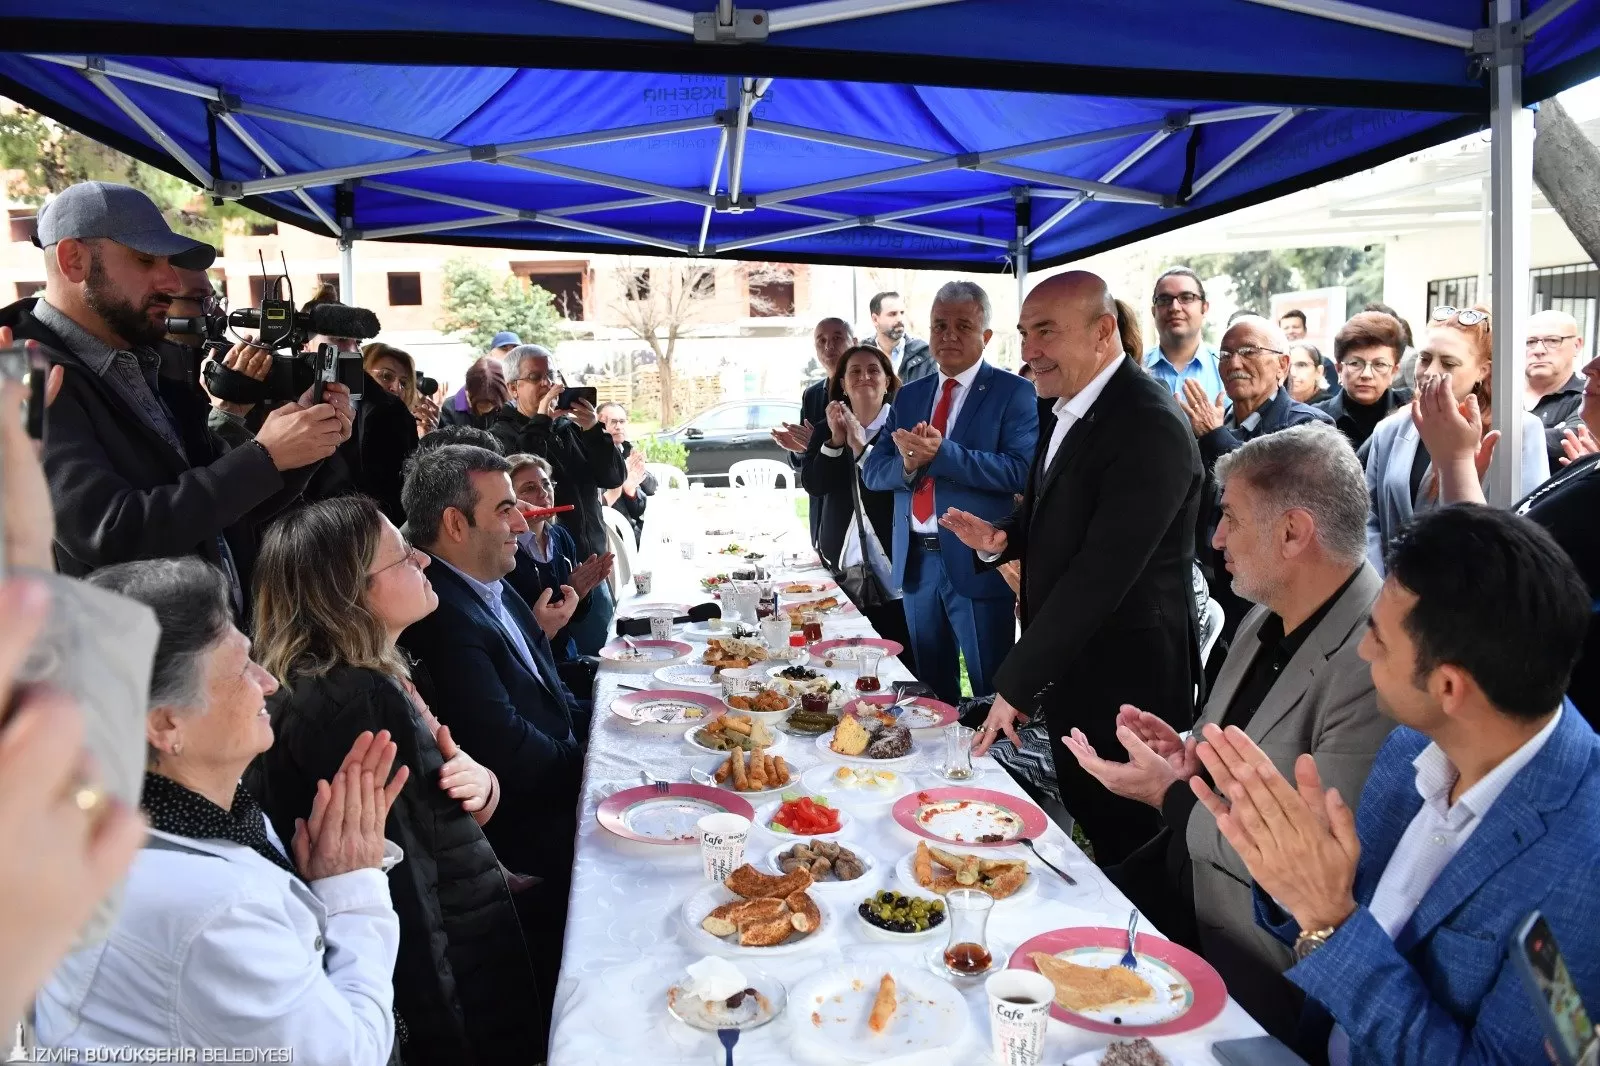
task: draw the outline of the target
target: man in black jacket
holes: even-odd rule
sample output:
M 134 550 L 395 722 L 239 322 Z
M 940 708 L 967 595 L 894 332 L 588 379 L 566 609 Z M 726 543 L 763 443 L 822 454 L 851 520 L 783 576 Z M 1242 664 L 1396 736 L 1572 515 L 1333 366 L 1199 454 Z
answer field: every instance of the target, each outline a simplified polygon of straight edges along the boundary
M 902 385 L 937 372 L 938 367 L 933 358 L 927 341 L 907 336 L 904 303 L 899 293 L 891 291 L 876 293 L 868 304 L 874 328 L 873 342 L 891 359 L 891 364 L 898 360 L 897 375 Z
M 1021 748 L 1014 726 L 1041 712 L 1047 719 L 1055 768 L 1064 804 L 1093 844 L 1097 863 L 1117 863 L 1160 829 L 1159 815 L 1146 806 L 1108 794 L 1067 752 L 1062 739 L 1077 727 L 1104 759 L 1124 759 L 1115 724 L 1122 703 L 1157 709 L 1180 731 L 1190 726 L 1199 651 L 1190 590 L 1194 527 L 1204 477 L 1197 445 L 1166 387 L 1123 355 L 1114 303 L 1102 278 L 1076 270 L 1040 282 L 1024 300 L 1020 320 L 1023 358 L 1033 367 L 1039 396 L 1057 398 L 1040 425 L 1038 447 L 1021 506 L 999 526 L 951 509 L 940 521 L 991 565 L 1021 558 L 1020 615 L 1024 631 L 994 677 L 997 694 L 973 752 L 981 755 L 1001 733 Z
M 116 562 L 196 554 L 227 573 L 237 614 L 248 618 L 247 598 L 258 528 L 299 495 L 311 472 L 351 434 L 351 412 L 347 390 L 333 385 L 326 402 L 312 405 L 309 394 L 271 414 L 251 445 L 230 450 L 207 427 L 208 405 L 191 385 L 158 376 L 159 353 L 169 306 L 182 287 L 174 266 L 202 270 L 214 260 L 213 248 L 171 232 L 153 201 L 137 190 L 109 183 L 82 183 L 63 192 L 40 212 L 38 242 L 45 252 L 46 289 L 42 298 L 22 300 L 0 311 L 0 330 L 53 347 L 52 361 L 65 368 L 61 388 L 47 415 L 43 457 L 56 515 L 56 557 L 59 570 L 76 577 Z
M 508 868 L 543 880 L 516 897 L 542 986 L 553 989 L 561 947 L 588 719 L 562 681 L 540 618 L 567 621 L 579 598 L 569 586 L 561 606 L 551 607 L 552 590 L 546 589 L 532 608 L 503 580 L 514 568 L 518 537 L 528 529 L 513 492 L 510 463 L 500 455 L 472 446 L 448 445 L 416 454 L 402 491 L 411 541 L 434 558 L 428 575 L 439 601 L 436 611 L 404 630 L 399 643 L 426 667 L 436 695 L 430 707 L 458 743 L 498 776 L 503 792 L 499 807 L 484 831 Z
M 603 515 L 602 490 L 618 488 L 626 480 L 627 470 L 620 452 L 599 422 L 595 406 L 579 398 L 569 411 L 556 407 L 563 388 L 551 371 L 552 354 L 540 345 L 519 345 L 505 357 L 505 369 L 515 404 L 501 408 L 488 428 L 501 443 L 504 454 L 528 453 L 541 456 L 551 464 L 556 486 L 555 505 L 572 505 L 575 509 L 559 516 L 557 521 L 572 533 L 581 559 L 608 554 L 609 541 Z M 589 611 L 573 634 L 581 654 L 594 655 L 607 638 L 615 609 L 608 586 L 602 583 L 590 597 Z

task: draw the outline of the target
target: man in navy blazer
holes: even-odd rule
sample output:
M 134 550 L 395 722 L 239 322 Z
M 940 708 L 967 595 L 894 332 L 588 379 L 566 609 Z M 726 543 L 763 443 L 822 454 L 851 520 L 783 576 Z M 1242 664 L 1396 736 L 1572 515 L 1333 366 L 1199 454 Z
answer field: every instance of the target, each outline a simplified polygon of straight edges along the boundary
M 428 575 L 439 598 L 438 609 L 403 632 L 399 643 L 426 667 L 434 692 L 431 710 L 459 742 L 495 773 L 503 790 L 497 811 L 483 829 L 507 869 L 541 879 L 530 887 L 517 880 L 515 898 L 540 981 L 553 981 L 559 965 L 587 726 L 576 700 L 561 679 L 537 612 L 571 613 L 579 598 L 568 586 L 562 604 L 551 608 L 549 588 L 532 608 L 502 579 L 514 569 L 518 536 L 527 530 L 512 489 L 509 462 L 499 454 L 469 445 L 447 445 L 419 454 L 408 473 L 403 493 L 411 539 L 435 559 Z
M 979 565 L 975 553 L 936 521 L 951 506 L 996 523 L 1011 513 L 1015 495 L 1024 491 L 1038 433 L 1036 396 L 1031 382 L 983 362 L 983 351 L 992 336 L 990 302 L 976 283 L 954 280 L 937 291 L 931 313 L 930 346 L 940 371 L 904 386 L 895 397 L 889 418 L 863 468 L 863 480 L 870 489 L 895 492 L 892 577 L 903 591 L 909 633 L 920 676 L 946 702 L 960 701 L 958 651 L 964 658 L 973 696 L 993 693 L 995 672 L 1016 638 L 1014 595 L 999 573 Z
M 1515 932 L 1533 910 L 1544 914 L 1583 1000 L 1600 1003 L 1600 924 L 1594 920 L 1595 885 L 1600 882 L 1600 739 L 1563 696 L 1589 620 L 1591 600 L 1568 558 L 1541 527 L 1505 511 L 1457 504 L 1422 515 L 1390 546 L 1386 578 L 1359 653 L 1370 663 L 1380 706 L 1401 724 L 1377 756 L 1354 817 L 1336 790 L 1323 790 L 1312 759 L 1302 754 L 1295 768 L 1298 793 L 1242 734 L 1208 725 L 1199 753 L 1221 794 L 1195 787 L 1255 881 L 1258 922 L 1294 948 L 1298 961 L 1286 974 L 1309 998 L 1301 1053 L 1337 1064 L 1536 1063 L 1545 1061 L 1541 1024 L 1513 960 Z

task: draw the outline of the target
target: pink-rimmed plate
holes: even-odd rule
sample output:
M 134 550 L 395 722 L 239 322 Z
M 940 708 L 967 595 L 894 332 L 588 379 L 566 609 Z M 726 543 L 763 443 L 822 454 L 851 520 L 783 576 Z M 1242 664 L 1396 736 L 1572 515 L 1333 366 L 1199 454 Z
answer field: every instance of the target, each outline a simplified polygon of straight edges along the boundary
M 693 722 L 704 721 L 724 712 L 726 708 L 720 699 L 707 694 L 673 689 L 657 689 L 627 693 L 613 700 L 610 706 L 612 713 L 634 724 L 680 726 Z
M 651 671 L 686 660 L 693 652 L 693 647 L 686 643 L 674 640 L 635 639 L 631 650 L 620 638 L 599 648 L 598 655 L 606 664 L 624 669 L 647 670 Z
M 814 661 L 832 659 L 832 665 L 854 667 L 856 660 L 856 649 L 869 648 L 882 651 L 885 656 L 893 657 L 901 654 L 905 649 L 897 642 L 883 638 L 873 637 L 846 637 L 819 641 L 809 646 Z
M 964 847 L 1004 847 L 1016 845 L 1021 837 L 1036 838 L 1047 832 L 1049 822 L 1042 810 L 1025 798 L 1011 793 L 966 787 L 939 787 L 920 790 L 900 798 L 892 809 L 893 818 L 903 828 L 920 837 Z
M 958 708 L 932 698 L 918 697 L 914 702 L 901 710 L 896 722 L 912 730 L 935 729 L 942 728 L 955 722 L 958 716 Z M 898 702 L 898 698 L 889 694 L 848 697 L 842 710 L 849 713 L 854 703 L 864 702 L 875 707 L 889 707 Z
M 1207 1024 L 1219 1015 L 1228 1001 L 1224 982 L 1210 964 L 1190 950 L 1165 939 L 1141 933 L 1136 938 L 1137 973 L 1150 983 L 1156 994 L 1155 1001 L 1135 1004 L 1123 1003 L 1078 1014 L 1054 1002 L 1050 1013 L 1059 1020 L 1090 1031 L 1132 1037 L 1157 1037 L 1186 1032 Z M 1016 949 L 1007 967 L 1038 972 L 1032 953 L 1043 953 L 1077 965 L 1102 968 L 1118 965 L 1127 944 L 1126 929 L 1106 927 L 1078 927 L 1055 930 L 1035 936 Z
M 695 826 L 700 818 L 713 813 L 732 813 L 754 820 L 754 808 L 746 801 L 724 789 L 692 783 L 672 783 L 664 793 L 649 784 L 621 790 L 602 801 L 597 810 L 597 820 L 602 827 L 617 837 L 639 843 L 673 847 L 696 846 Z
M 779 595 L 788 598 L 807 598 L 834 593 L 838 588 L 837 583 L 831 579 L 819 578 L 810 580 L 801 578 L 777 582 L 775 587 Z
M 672 612 L 675 617 L 686 615 L 690 609 L 689 605 L 681 603 L 657 602 L 648 602 L 639 604 L 630 604 L 619 606 L 616 612 L 616 618 L 645 618 L 657 612 Z

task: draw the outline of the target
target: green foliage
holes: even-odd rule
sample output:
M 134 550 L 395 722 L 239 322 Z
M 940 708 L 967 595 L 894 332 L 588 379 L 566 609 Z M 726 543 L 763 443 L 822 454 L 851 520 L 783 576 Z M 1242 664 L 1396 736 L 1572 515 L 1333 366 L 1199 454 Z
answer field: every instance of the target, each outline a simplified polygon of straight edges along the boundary
M 676 467 L 681 470 L 687 470 L 687 449 L 683 444 L 673 441 L 665 441 L 652 435 L 634 443 L 643 452 L 647 463 L 660 463 Z
M 454 258 L 444 265 L 445 289 L 442 303 L 443 313 L 436 327 L 479 351 L 487 351 L 495 333 L 507 330 L 517 333 L 524 343 L 540 344 L 553 350 L 563 336 L 560 313 L 556 309 L 553 296 L 543 288 L 526 284 L 522 279 L 509 274 L 497 280 L 494 272 L 481 263 L 465 258 Z
M 8 182 L 7 195 L 20 204 L 41 205 L 47 197 L 77 183 L 90 180 L 119 182 L 142 190 L 154 200 L 175 230 L 220 247 L 226 222 L 233 220 L 267 222 L 262 216 L 232 201 L 215 206 L 192 184 L 99 143 L 25 108 L 0 113 L 0 170 L 15 171 Z
M 1346 305 L 1351 312 L 1381 298 L 1384 263 L 1382 246 L 1375 246 L 1369 251 L 1358 247 L 1335 246 L 1294 249 L 1281 249 L 1198 256 L 1189 263 L 1202 278 L 1229 277 L 1237 306 L 1262 314 L 1269 313 L 1273 293 L 1338 286 L 1347 288 Z

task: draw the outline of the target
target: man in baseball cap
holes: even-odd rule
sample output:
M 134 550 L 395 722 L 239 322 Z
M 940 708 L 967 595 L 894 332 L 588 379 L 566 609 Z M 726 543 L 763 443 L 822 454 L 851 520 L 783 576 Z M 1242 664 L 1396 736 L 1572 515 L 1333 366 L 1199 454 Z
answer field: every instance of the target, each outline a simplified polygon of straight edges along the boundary
M 56 518 L 56 562 L 58 571 L 76 577 L 115 563 L 165 556 L 198 555 L 227 574 L 237 617 L 247 619 L 250 572 L 260 526 L 298 497 L 313 472 L 350 435 L 352 414 L 348 390 L 330 383 L 320 404 L 308 395 L 269 414 L 253 438 L 232 449 L 206 427 L 209 405 L 197 388 L 159 373 L 167 319 L 175 298 L 187 290 L 178 271 L 203 270 L 216 259 L 213 247 L 173 232 L 152 200 L 135 188 L 92 181 L 60 192 L 39 214 L 37 244 L 44 250 L 45 292 L 0 309 L 0 343 L 31 338 L 53 349 L 52 361 L 62 368 L 60 389 L 45 418 L 44 462 Z
M 509 331 L 503 331 L 496 334 L 493 339 L 488 354 L 497 358 L 502 358 L 514 348 L 522 343 L 517 333 Z

